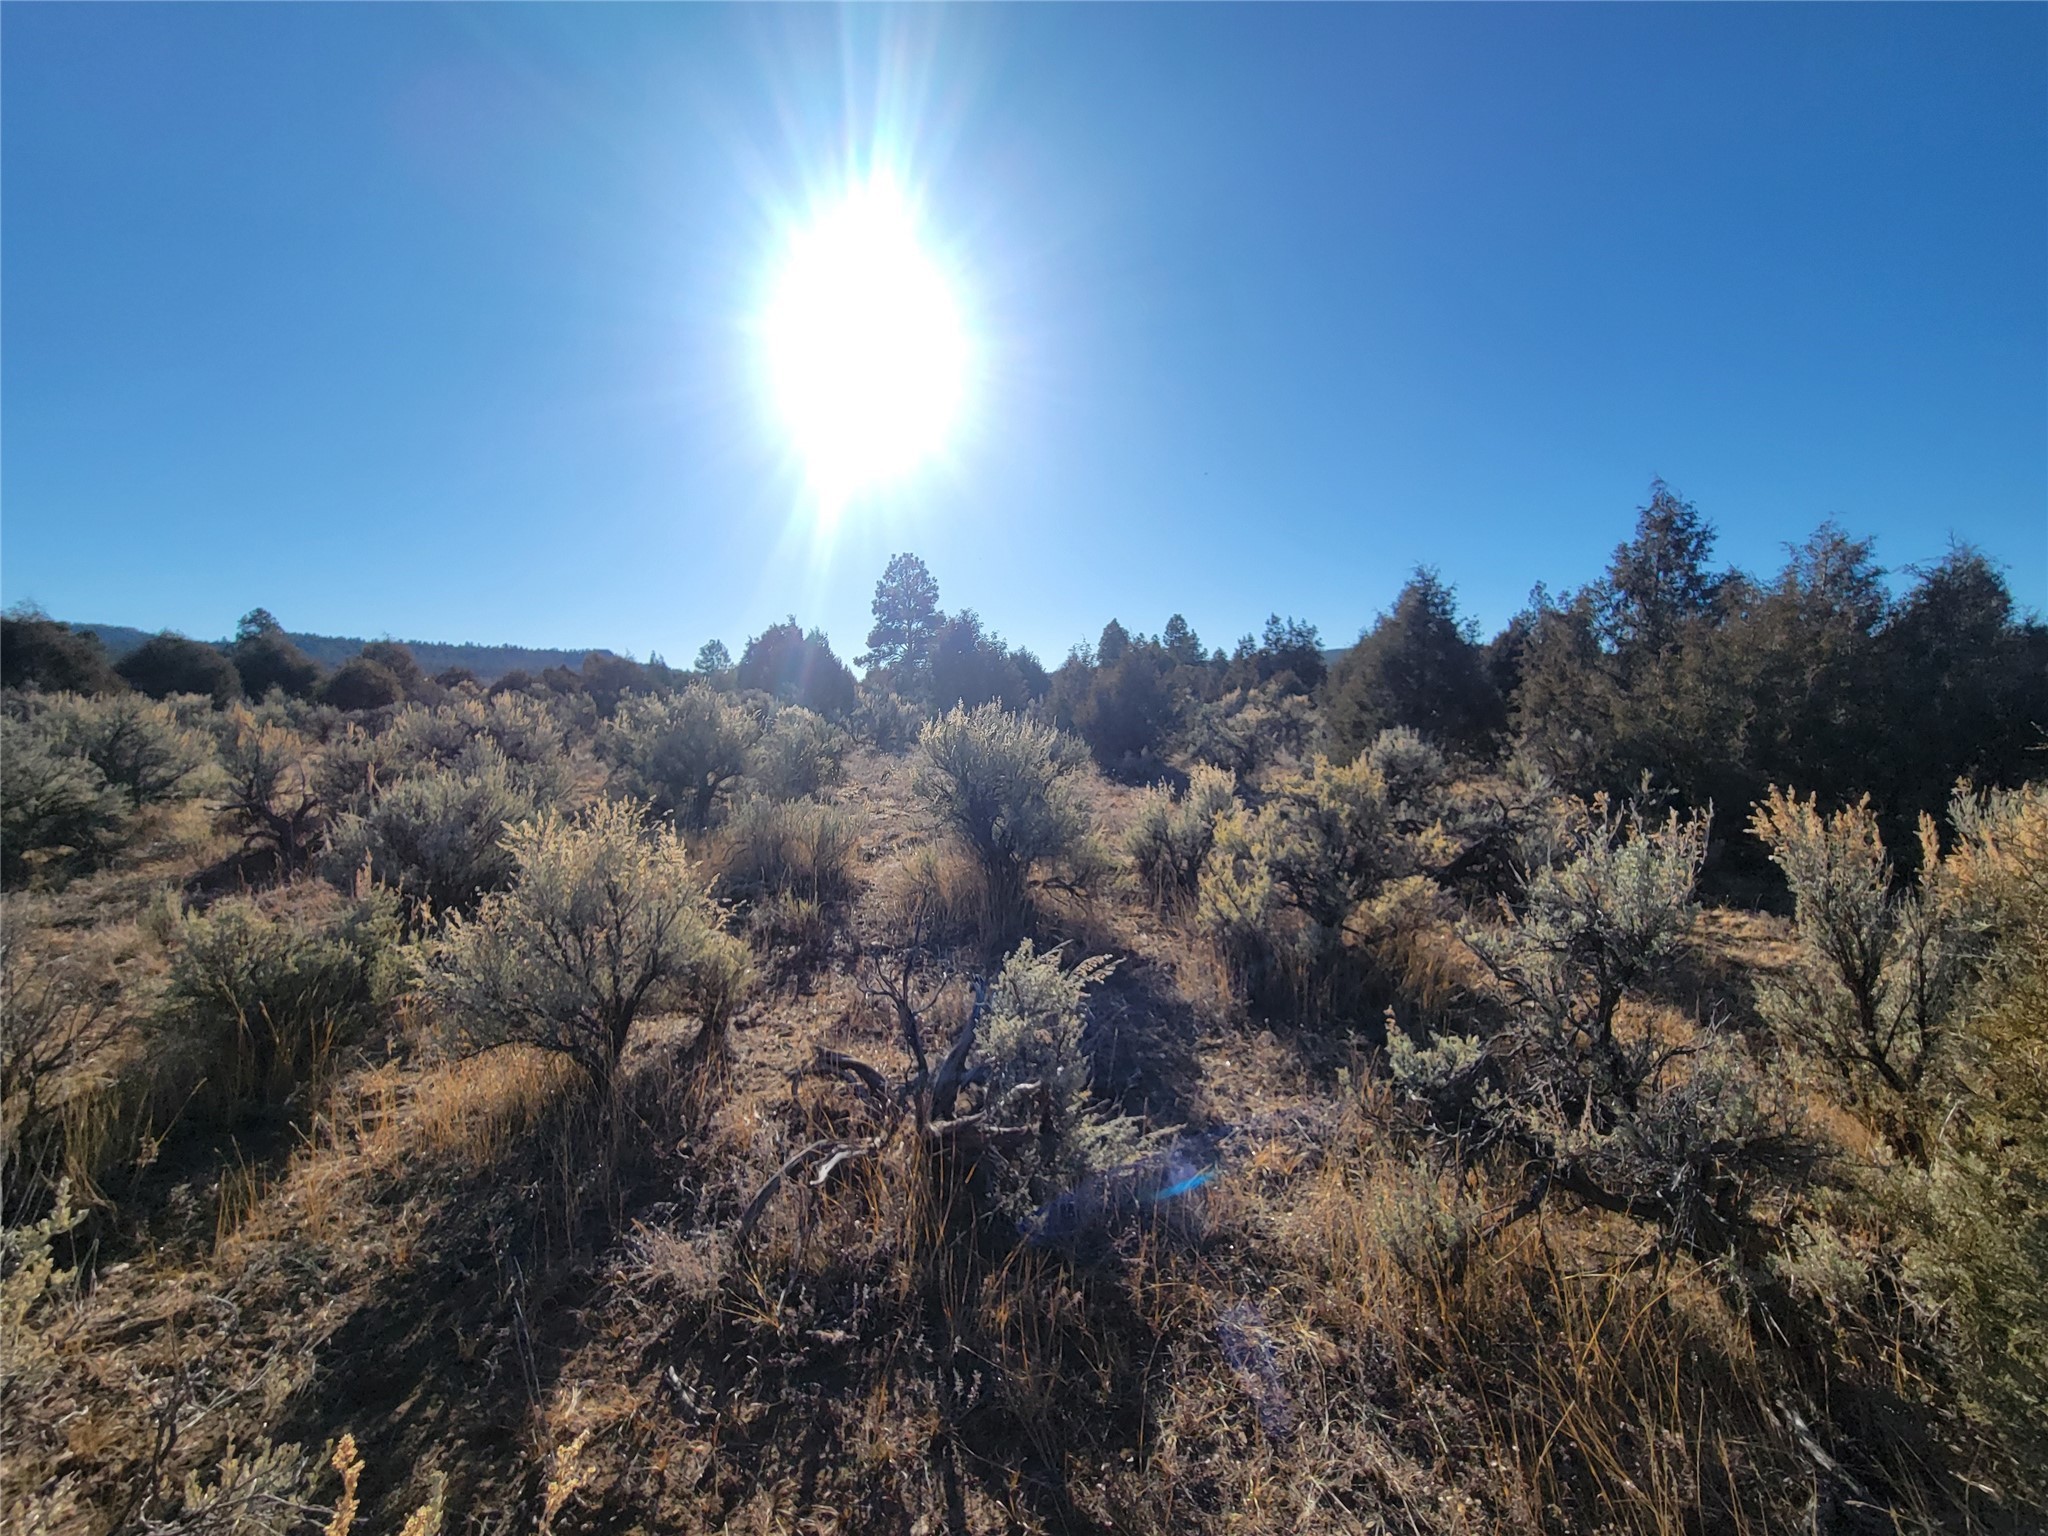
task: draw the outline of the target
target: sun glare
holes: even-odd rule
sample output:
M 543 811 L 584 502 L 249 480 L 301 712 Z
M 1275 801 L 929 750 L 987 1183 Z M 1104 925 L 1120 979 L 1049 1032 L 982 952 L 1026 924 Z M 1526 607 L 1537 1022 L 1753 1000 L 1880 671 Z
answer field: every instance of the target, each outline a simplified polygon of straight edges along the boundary
M 884 180 L 859 185 L 792 237 L 773 285 L 764 325 L 767 366 L 776 409 L 813 485 L 832 504 L 906 475 L 944 447 L 961 411 L 969 348 L 963 317 L 948 275 L 921 239 L 915 212 L 898 189 Z

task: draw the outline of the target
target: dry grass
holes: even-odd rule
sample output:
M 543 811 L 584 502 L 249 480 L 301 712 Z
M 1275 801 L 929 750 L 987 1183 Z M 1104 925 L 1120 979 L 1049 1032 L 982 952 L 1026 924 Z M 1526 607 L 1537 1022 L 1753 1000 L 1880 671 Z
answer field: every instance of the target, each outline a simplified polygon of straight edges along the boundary
M 835 1085 L 791 1075 L 822 1046 L 904 1070 L 893 1021 L 860 994 L 853 960 L 920 926 L 935 966 L 982 963 L 981 882 L 909 796 L 907 760 L 857 752 L 842 794 L 859 835 L 854 901 L 805 983 L 770 997 L 711 1077 L 685 1069 L 689 1021 L 652 1020 L 628 1051 L 616 1146 L 600 1149 L 574 1072 L 536 1051 L 437 1060 L 435 1020 L 403 1011 L 282 1149 L 200 1147 L 109 1194 L 85 1280 L 53 1283 L 7 1342 L 0 1528 L 99 1533 L 181 1514 L 188 1471 L 215 1485 L 230 1447 L 299 1446 L 320 1525 L 342 1495 L 333 1442 L 361 1445 L 356 1531 L 454 1530 L 865 1532 L 1733 1532 L 2020 1527 L 1967 1504 L 1933 1435 L 1893 1434 L 1884 1423 L 1935 1424 L 1937 1384 L 1902 1341 L 1916 1325 L 1896 1295 L 1812 1302 L 1827 1338 L 1760 1321 L 1759 1276 L 1650 1256 L 1640 1227 L 1559 1202 L 1482 1239 L 1525 1188 L 1518 1168 L 1436 1161 L 1338 1044 L 1248 1022 L 1215 953 L 1126 884 L 1044 896 L 1047 933 L 1121 958 L 1104 996 L 1104 1036 L 1125 1050 L 1119 1096 L 1167 1124 L 1241 1128 L 1213 1182 L 1069 1248 L 1022 1245 L 906 1138 L 779 1193 L 743 1251 L 732 1244 L 739 1211 L 796 1148 L 875 1130 L 875 1116 Z M 166 965 L 149 901 L 218 849 L 188 841 L 151 871 L 110 870 L 97 923 L 84 881 L 39 925 L 144 1008 Z M 1706 924 L 1700 986 L 1655 1003 L 1657 1029 L 1681 1039 L 1708 996 L 1738 1009 L 1744 972 L 1774 960 L 1776 920 L 1743 913 Z M 1439 911 L 1387 913 L 1388 962 L 1431 1007 L 1469 982 Z M 80 1113 L 79 1167 L 136 1159 L 146 1121 L 117 1106 Z M 1084 790 L 1109 837 L 1142 793 L 1094 780 Z M 1852 1156 L 1869 1152 L 1853 1114 L 1818 1100 L 1811 1113 Z M 930 1011 L 941 1041 L 965 1013 L 958 983 Z M 1881 1223 L 1829 1218 L 1848 1244 L 1882 1245 Z M 115 1055 L 102 1074 L 121 1081 L 140 1056 Z

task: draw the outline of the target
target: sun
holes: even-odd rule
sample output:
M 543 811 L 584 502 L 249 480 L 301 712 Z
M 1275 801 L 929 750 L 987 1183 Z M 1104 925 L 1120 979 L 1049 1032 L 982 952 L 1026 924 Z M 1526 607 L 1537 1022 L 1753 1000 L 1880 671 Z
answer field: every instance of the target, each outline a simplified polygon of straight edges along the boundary
M 903 478 L 945 448 L 962 412 L 970 350 L 965 320 L 950 276 L 922 238 L 915 210 L 893 183 L 879 178 L 856 186 L 791 236 L 772 281 L 762 329 L 769 385 L 776 413 L 816 490 L 833 504 Z

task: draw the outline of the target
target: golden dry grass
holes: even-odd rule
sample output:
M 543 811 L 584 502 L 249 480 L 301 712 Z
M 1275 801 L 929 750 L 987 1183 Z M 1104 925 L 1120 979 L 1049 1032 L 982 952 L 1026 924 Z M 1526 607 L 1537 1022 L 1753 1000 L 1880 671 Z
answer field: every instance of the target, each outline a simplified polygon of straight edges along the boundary
M 1488 1241 L 1462 1241 L 1515 1203 L 1525 1184 L 1515 1166 L 1434 1164 L 1341 1046 L 1248 1020 L 1216 955 L 1125 883 L 1041 895 L 1045 937 L 1121 957 L 1105 1009 L 1131 1040 L 1173 1045 L 1133 1066 L 1129 1103 L 1161 1105 L 1162 1122 L 1249 1127 L 1218 1179 L 1187 1200 L 1126 1220 L 1082 1252 L 1022 1245 L 996 1227 L 963 1228 L 935 1169 L 901 1136 L 829 1180 L 782 1190 L 743 1253 L 731 1241 L 739 1210 L 794 1147 L 871 1126 L 841 1091 L 791 1074 L 822 1045 L 903 1071 L 893 1018 L 861 993 L 855 955 L 895 943 L 921 910 L 937 963 L 982 961 L 974 877 L 908 792 L 908 761 L 859 752 L 839 797 L 860 825 L 859 896 L 827 961 L 769 987 L 710 1081 L 680 1067 L 692 1021 L 650 1021 L 629 1053 L 615 1145 L 597 1147 L 573 1070 L 531 1051 L 441 1060 L 434 1020 L 405 1013 L 299 1125 L 283 1154 L 244 1160 L 231 1146 L 150 1184 L 103 1220 L 96 1266 L 10 1339 L 2 1526 L 98 1535 L 194 1470 L 211 1480 L 231 1445 L 298 1444 L 312 1461 L 308 1494 L 328 1513 L 344 1498 L 330 1447 L 345 1432 L 361 1450 L 355 1530 L 491 1530 L 570 1532 L 1695 1532 L 1857 1529 L 1856 1494 L 1801 1439 L 1839 1394 L 1887 1392 L 1888 1411 L 1924 1412 L 1933 1387 L 1875 1320 L 1839 1363 L 1816 1371 L 1746 1311 L 1752 1278 L 1684 1258 L 1647 1260 L 1639 1228 L 1559 1202 Z M 148 869 L 110 872 L 102 922 L 83 882 L 45 926 L 139 1000 L 162 978 L 149 894 L 221 851 L 189 838 Z M 1746 912 L 1711 916 L 1702 947 L 1718 967 L 1696 992 L 1736 1006 L 1727 978 L 1783 960 L 1777 920 Z M 1475 985 L 1442 915 L 1402 924 L 1393 957 L 1418 994 Z M 1894 1465 L 1888 1529 L 1936 1529 L 1961 1507 L 1943 1469 Z M 1096 780 L 1086 793 L 1110 837 L 1140 792 Z M 1868 1154 L 1853 1114 L 1817 1099 L 1812 1115 L 1851 1156 Z M 1695 1026 L 1699 1007 L 1662 999 L 1653 1024 L 1675 1040 Z M 957 981 L 930 1009 L 941 1036 L 965 1014 Z M 269 899 L 314 905 L 333 898 L 306 887 Z

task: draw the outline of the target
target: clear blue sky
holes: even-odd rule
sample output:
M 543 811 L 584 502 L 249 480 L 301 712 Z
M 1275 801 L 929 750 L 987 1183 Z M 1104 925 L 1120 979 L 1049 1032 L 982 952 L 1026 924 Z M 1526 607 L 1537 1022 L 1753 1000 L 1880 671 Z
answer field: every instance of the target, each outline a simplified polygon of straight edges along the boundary
M 1758 570 L 1832 514 L 1902 567 L 1967 539 L 2004 563 L 2023 603 L 2048 607 L 2048 7 L 1915 6 L 796 9 L 629 6 L 7 6 L 0 92 L 0 596 L 69 617 L 221 635 L 258 603 L 296 630 L 609 647 L 686 662 L 709 635 L 737 644 L 789 610 L 857 653 L 874 580 L 893 549 L 923 553 L 949 607 L 967 606 L 1051 662 L 1113 615 L 1149 632 L 1177 610 L 1220 645 L 1280 610 L 1350 640 L 1418 562 L 1434 563 L 1489 630 L 1541 579 L 1559 588 L 1592 578 L 1660 474 L 1719 526 L 1723 559 Z M 968 290 L 987 371 L 956 453 L 820 534 L 761 402 L 750 319 L 785 222 L 876 145 L 910 173 Z

